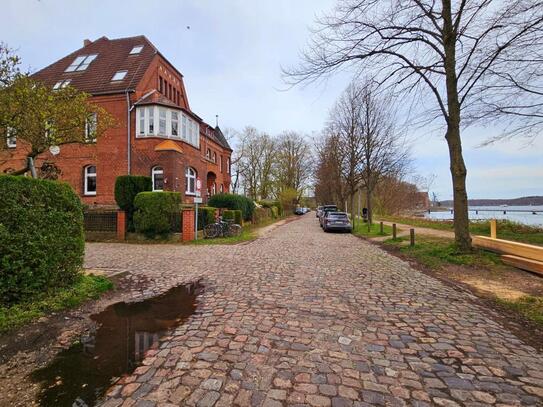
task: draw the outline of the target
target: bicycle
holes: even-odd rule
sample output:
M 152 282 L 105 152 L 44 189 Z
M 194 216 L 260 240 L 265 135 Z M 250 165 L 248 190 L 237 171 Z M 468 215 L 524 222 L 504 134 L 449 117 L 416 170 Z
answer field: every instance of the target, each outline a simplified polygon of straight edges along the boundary
M 232 219 L 223 220 L 220 216 L 218 222 L 204 226 L 204 238 L 231 237 L 235 237 L 240 236 L 242 231 L 242 227 L 238 224 L 234 224 Z

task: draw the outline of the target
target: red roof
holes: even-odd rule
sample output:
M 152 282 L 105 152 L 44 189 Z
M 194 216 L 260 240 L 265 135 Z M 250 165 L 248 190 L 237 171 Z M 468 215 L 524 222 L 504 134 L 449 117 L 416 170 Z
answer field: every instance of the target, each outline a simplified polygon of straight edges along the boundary
M 59 81 L 70 79 L 70 85 L 80 90 L 91 94 L 118 93 L 134 89 L 141 79 L 158 51 L 145 36 L 140 36 L 110 40 L 105 36 L 96 40 L 41 70 L 33 74 L 34 78 L 43 81 L 46 85 L 53 86 Z M 85 70 L 81 71 L 66 72 L 66 68 L 70 66 L 78 56 L 97 55 L 96 57 Z M 114 73 L 125 70 L 128 72 L 122 81 L 112 81 Z M 131 50 L 137 46 L 143 46 L 141 53 L 130 55 Z

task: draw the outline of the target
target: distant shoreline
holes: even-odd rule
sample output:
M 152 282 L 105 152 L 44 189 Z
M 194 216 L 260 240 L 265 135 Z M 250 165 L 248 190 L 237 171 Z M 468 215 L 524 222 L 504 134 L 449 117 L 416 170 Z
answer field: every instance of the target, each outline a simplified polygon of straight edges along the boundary
M 468 206 L 500 206 L 504 205 L 513 206 L 539 206 L 543 205 L 543 196 L 530 196 L 526 197 L 523 197 L 511 199 L 468 199 Z M 440 201 L 441 206 L 449 207 L 453 206 L 453 200 Z

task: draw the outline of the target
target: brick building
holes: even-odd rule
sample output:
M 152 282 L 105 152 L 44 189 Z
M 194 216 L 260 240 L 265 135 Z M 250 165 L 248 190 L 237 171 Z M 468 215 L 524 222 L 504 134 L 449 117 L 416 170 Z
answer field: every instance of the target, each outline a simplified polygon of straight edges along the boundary
M 91 101 L 105 108 L 116 119 L 116 125 L 108 130 L 94 143 L 62 145 L 59 154 L 54 156 L 47 152 L 36 159 L 36 167 L 40 167 L 45 161 L 54 163 L 61 171 L 60 179 L 69 182 L 81 197 L 83 202 L 89 205 L 115 205 L 114 186 L 116 177 L 127 174 L 152 176 L 154 190 L 181 191 L 184 203 L 191 203 L 196 192 L 196 180 L 201 179 L 204 202 L 212 193 L 228 192 L 230 187 L 230 162 L 232 150 L 219 127 L 210 126 L 191 110 L 183 81 L 183 76 L 153 45 L 145 36 L 111 40 L 103 36 L 95 41 L 85 40 L 83 47 L 34 74 L 34 78 L 54 88 L 70 85 L 91 95 Z M 9 155 L 8 160 L 0 166 L 0 172 L 8 172 L 12 169 L 23 167 L 26 154 L 24 143 L 10 140 L 7 149 L 0 153 Z M 90 120 L 85 131 L 92 131 L 93 121 L 100 117 Z

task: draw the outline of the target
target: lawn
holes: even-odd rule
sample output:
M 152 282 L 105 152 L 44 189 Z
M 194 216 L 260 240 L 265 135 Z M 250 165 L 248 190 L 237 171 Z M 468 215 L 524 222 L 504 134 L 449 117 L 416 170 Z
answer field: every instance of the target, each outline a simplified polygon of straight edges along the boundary
M 353 230 L 353 234 L 363 237 L 369 237 L 392 236 L 392 227 L 387 225 L 383 225 L 383 233 L 380 232 L 380 226 L 377 222 L 372 224 L 370 230 L 368 230 L 368 224 L 366 223 L 356 222 Z
M 0 334 L 20 326 L 45 315 L 50 312 L 57 312 L 62 310 L 76 307 L 85 301 L 91 299 L 98 299 L 101 294 L 113 288 L 113 284 L 110 280 L 102 276 L 86 275 L 81 275 L 79 279 L 72 287 L 56 289 L 44 294 L 30 302 L 26 302 L 9 306 L 0 306 Z
M 499 266 L 501 262 L 499 255 L 482 250 L 475 249 L 471 254 L 460 254 L 457 250 L 453 241 L 446 239 L 418 235 L 416 238 L 416 243 L 412 248 L 408 243 L 410 237 L 404 237 L 396 239 L 389 239 L 384 242 L 385 245 L 389 245 L 397 247 L 401 253 L 411 258 L 415 259 L 424 265 L 433 269 L 437 269 L 450 264 L 457 265 L 462 265 L 471 267 L 488 268 Z
M 516 241 L 524 243 L 539 245 L 543 245 L 543 228 L 526 225 L 506 220 L 497 220 L 497 232 L 498 238 Z M 379 220 L 406 224 L 414 226 L 442 230 L 453 231 L 453 221 L 441 221 L 419 218 L 396 216 L 382 216 Z M 470 232 L 474 235 L 479 235 L 490 236 L 490 223 L 488 220 L 474 221 L 470 222 Z
M 543 327 L 543 297 L 539 296 L 533 296 L 529 295 L 520 298 L 516 300 L 509 300 L 497 299 L 497 302 L 503 306 L 516 312 L 521 314 L 526 318 L 534 322 Z

